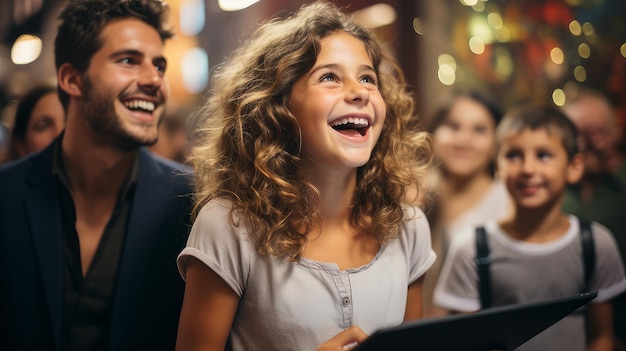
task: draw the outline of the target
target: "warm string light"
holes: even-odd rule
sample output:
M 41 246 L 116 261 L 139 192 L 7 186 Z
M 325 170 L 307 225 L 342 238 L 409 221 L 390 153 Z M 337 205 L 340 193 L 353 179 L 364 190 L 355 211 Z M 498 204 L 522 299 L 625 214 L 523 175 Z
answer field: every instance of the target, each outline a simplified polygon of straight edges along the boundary
M 239 11 L 251 6 L 258 2 L 260 0 L 218 0 L 218 5 L 221 10 L 226 11 Z
M 16 39 L 12 47 L 11 52 L 11 59 L 14 64 L 19 65 L 25 65 L 30 63 L 34 61 L 41 55 L 43 44 L 42 39 L 35 35 L 29 34 L 23 34 Z
M 579 7 L 582 6 L 580 0 L 568 0 L 564 3 L 540 4 L 535 6 L 534 12 L 522 6 L 500 4 L 485 0 L 459 0 L 460 4 L 468 9 L 465 20 L 461 17 L 454 23 L 466 23 L 466 31 L 454 30 L 451 39 L 454 49 L 450 52 L 439 55 L 437 77 L 442 85 L 469 84 L 476 84 L 470 81 L 465 82 L 459 79 L 459 73 L 465 70 L 484 79 L 483 84 L 512 84 L 509 80 L 523 71 L 526 87 L 533 87 L 525 93 L 539 96 L 547 93 L 553 103 L 560 106 L 565 103 L 566 95 L 563 88 L 553 86 L 570 82 L 589 83 L 588 79 L 598 77 L 589 77 L 589 65 L 597 65 L 599 52 L 596 47 L 603 39 L 592 22 L 570 18 L 575 15 L 582 18 Z M 413 22 L 414 31 L 419 34 L 423 34 L 423 26 L 417 17 Z M 617 43 L 620 57 L 626 58 L 626 42 Z M 570 37 L 558 33 L 563 29 Z M 460 46 L 464 39 L 467 46 Z M 524 23 L 534 23 L 530 27 Z M 465 38 L 458 35 L 466 33 Z M 520 83 L 513 86 L 525 86 Z

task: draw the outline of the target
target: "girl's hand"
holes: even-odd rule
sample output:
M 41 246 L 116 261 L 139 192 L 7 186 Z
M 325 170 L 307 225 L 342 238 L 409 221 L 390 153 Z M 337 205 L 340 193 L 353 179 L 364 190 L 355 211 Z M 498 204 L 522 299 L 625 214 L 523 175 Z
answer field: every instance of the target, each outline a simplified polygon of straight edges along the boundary
M 363 342 L 368 336 L 358 326 L 352 326 L 347 329 L 341 332 L 324 343 L 318 347 L 317 351 L 338 351 L 351 350 L 355 348 L 358 344 Z

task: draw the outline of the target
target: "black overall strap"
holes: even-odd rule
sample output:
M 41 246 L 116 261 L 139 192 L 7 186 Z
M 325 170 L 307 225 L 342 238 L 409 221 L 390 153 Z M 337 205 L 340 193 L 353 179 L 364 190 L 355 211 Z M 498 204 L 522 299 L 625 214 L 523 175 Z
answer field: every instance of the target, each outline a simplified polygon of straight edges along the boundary
M 479 286 L 479 291 L 481 303 L 481 309 L 491 307 L 492 303 L 490 272 L 489 267 L 491 260 L 485 227 L 480 226 L 476 228 L 476 262 L 478 270 Z
M 584 285 L 583 292 L 588 292 L 589 286 L 595 267 L 595 247 L 590 222 L 579 217 L 580 232 L 581 236 L 582 250 L 584 270 Z
M 492 296 L 490 274 L 489 267 L 491 260 L 485 227 L 480 226 L 476 228 L 476 262 L 478 270 L 479 284 L 479 290 L 482 309 L 491 307 L 492 303 Z M 580 231 L 581 237 L 584 274 L 584 285 L 583 292 L 588 292 L 589 285 L 595 268 L 595 246 L 590 222 L 586 220 L 579 218 Z

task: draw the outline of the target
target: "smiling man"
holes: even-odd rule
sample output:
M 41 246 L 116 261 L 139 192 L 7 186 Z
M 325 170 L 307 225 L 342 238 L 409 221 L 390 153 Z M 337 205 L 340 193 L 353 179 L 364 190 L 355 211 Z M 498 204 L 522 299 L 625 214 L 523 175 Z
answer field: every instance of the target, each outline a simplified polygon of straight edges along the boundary
M 184 287 L 174 260 L 185 244 L 189 229 L 191 200 L 187 171 L 182 165 L 160 159 L 149 153 L 144 146 L 155 144 L 169 93 L 165 72 L 167 62 L 163 54 L 163 43 L 173 35 L 165 26 L 166 5 L 157 0 L 70 0 L 59 17 L 61 23 L 55 44 L 55 54 L 59 93 L 66 115 L 66 129 L 45 151 L 0 168 L 0 280 L 4 288 L 0 291 L 0 345 L 7 349 L 32 350 L 173 350 Z

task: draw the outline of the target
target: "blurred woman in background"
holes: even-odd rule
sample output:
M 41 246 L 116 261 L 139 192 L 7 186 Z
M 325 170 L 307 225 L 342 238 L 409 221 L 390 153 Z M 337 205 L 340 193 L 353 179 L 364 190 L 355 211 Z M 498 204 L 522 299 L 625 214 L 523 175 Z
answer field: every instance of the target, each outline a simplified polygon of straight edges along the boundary
M 469 227 L 474 227 L 488 219 L 498 219 L 508 214 L 511 204 L 505 186 L 494 178 L 495 129 L 502 116 L 501 110 L 485 96 L 478 93 L 456 93 L 450 100 L 445 101 L 430 121 L 428 131 L 432 133 L 435 166 L 428 194 L 423 205 L 431 225 L 433 246 L 439 259 L 426 276 L 424 309 L 427 316 L 436 316 L 444 313 L 432 305 L 432 289 L 439 273 L 440 266 L 445 256 L 448 246 L 454 235 Z
M 19 102 L 15 117 L 15 121 L 12 130 L 9 155 L 12 160 L 20 158 L 43 149 L 51 143 L 61 132 L 65 125 L 65 114 L 61 103 L 58 97 L 56 87 L 50 86 L 39 86 L 29 91 Z

